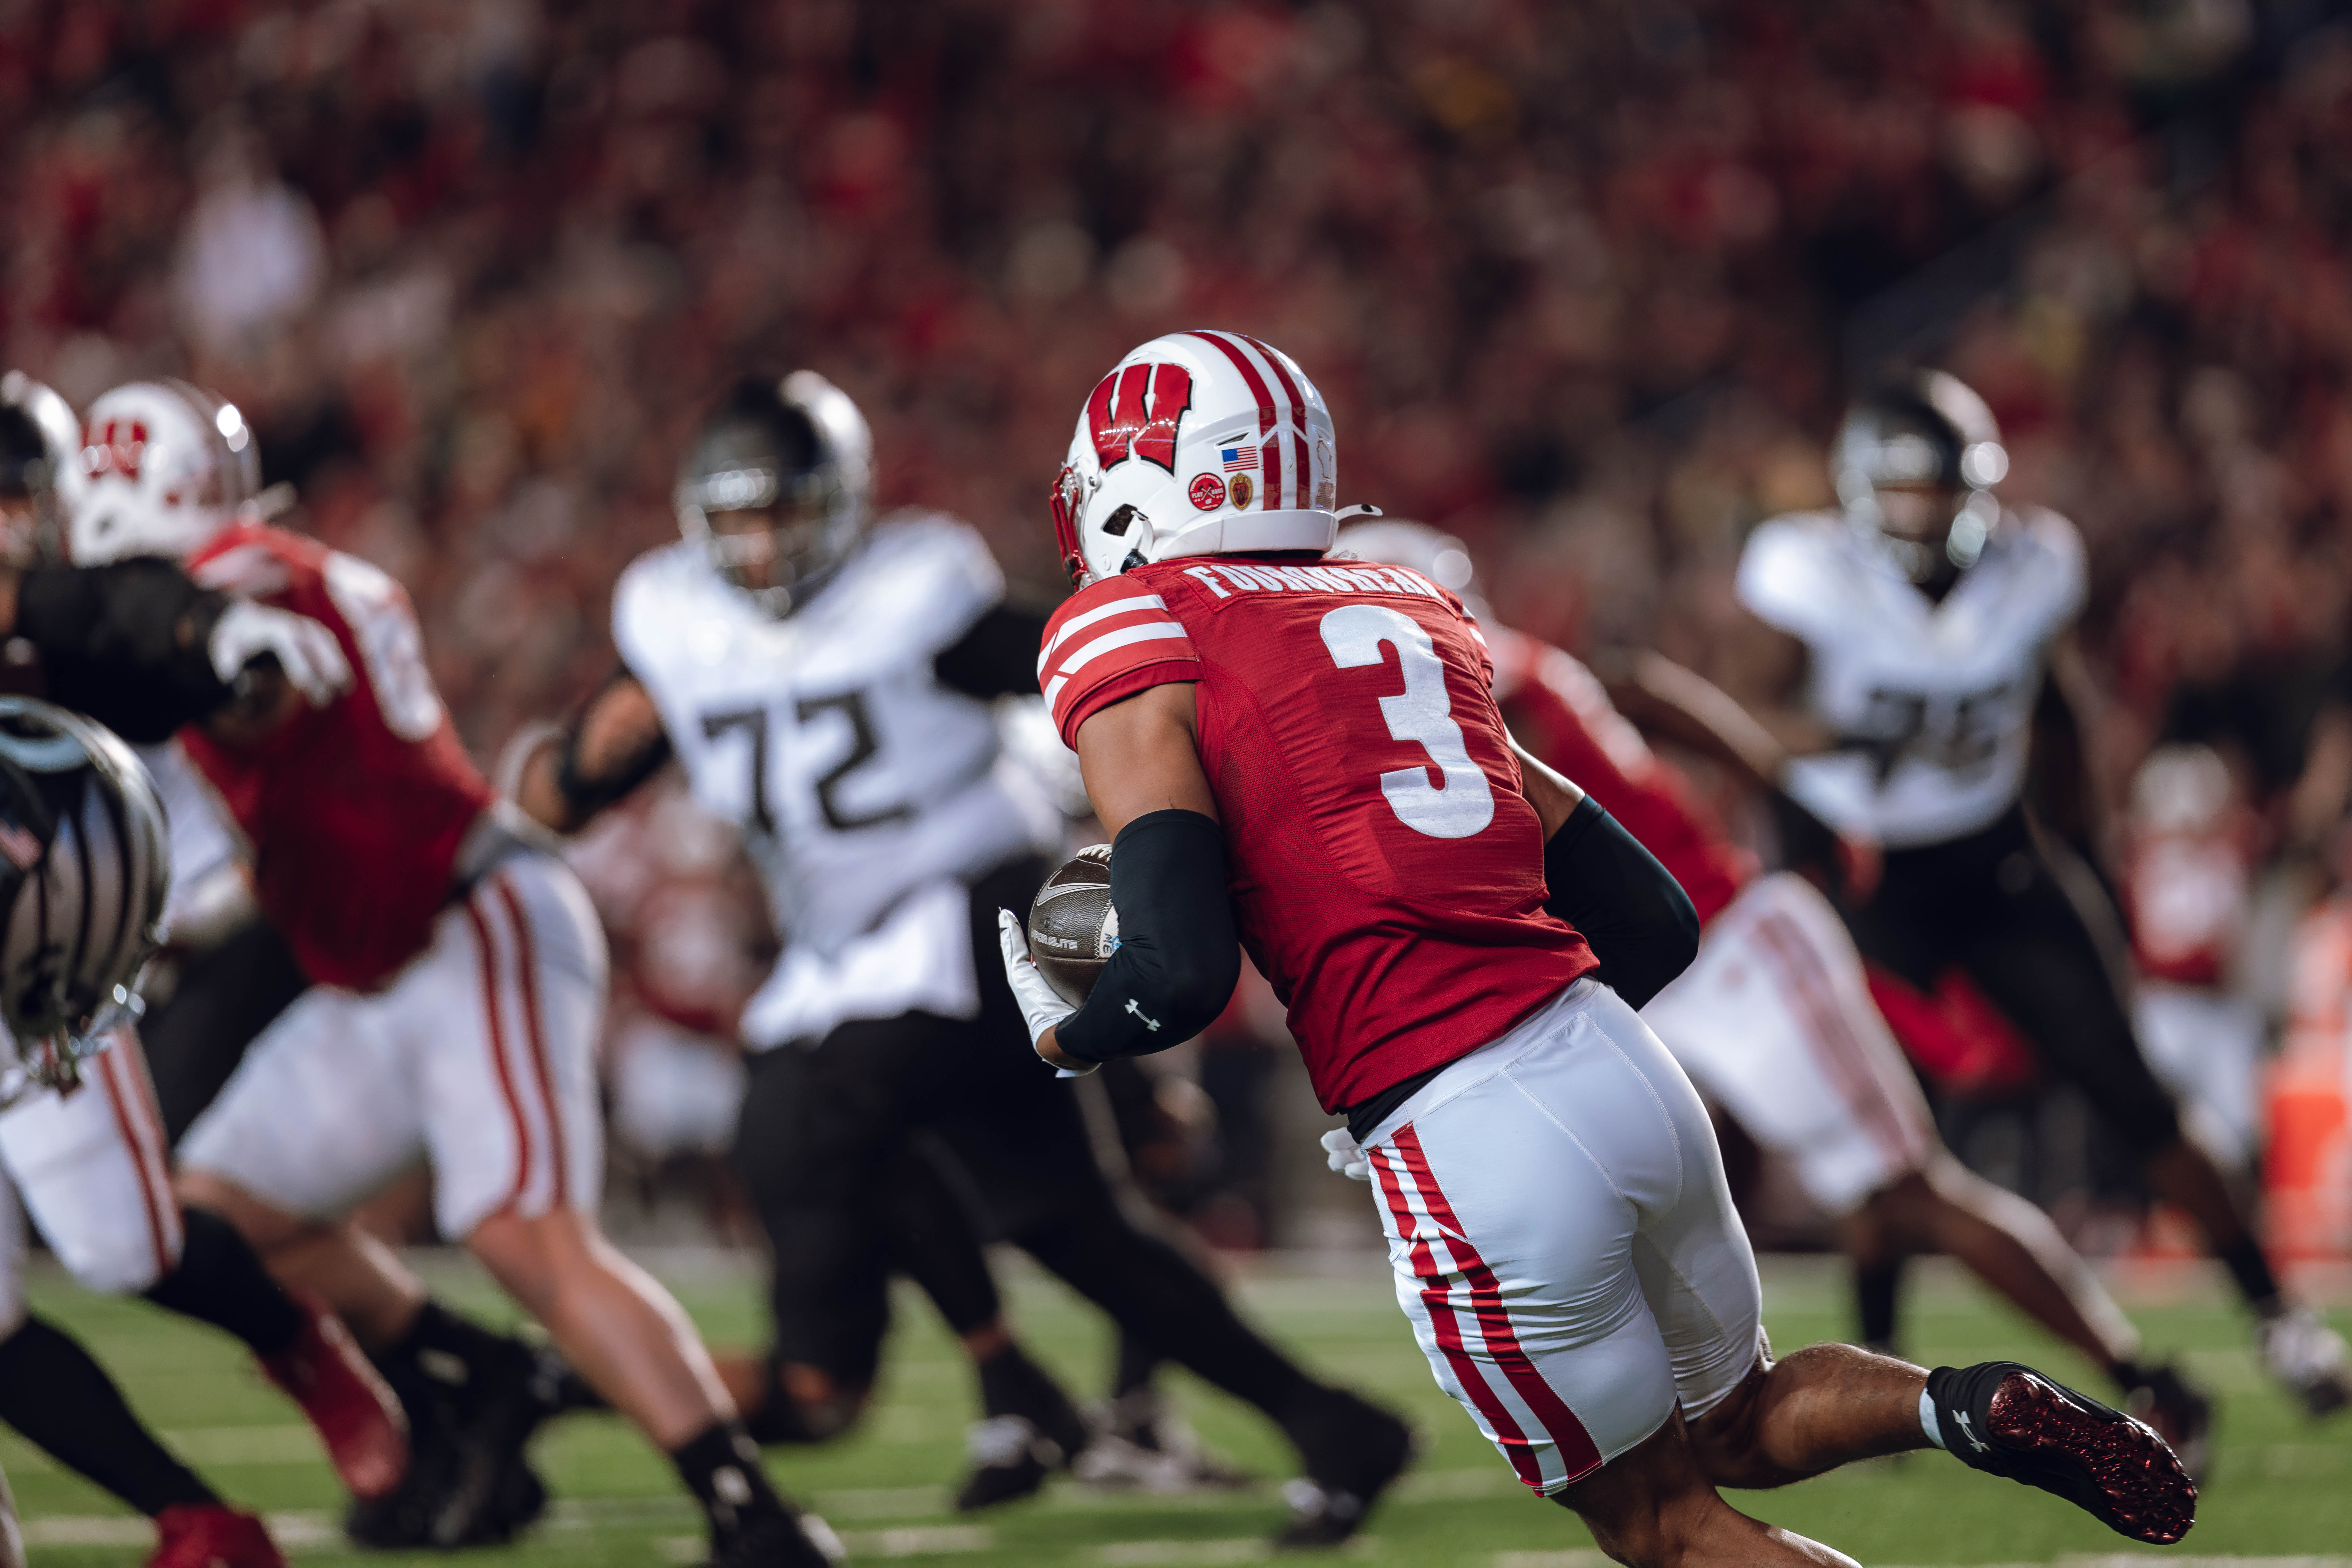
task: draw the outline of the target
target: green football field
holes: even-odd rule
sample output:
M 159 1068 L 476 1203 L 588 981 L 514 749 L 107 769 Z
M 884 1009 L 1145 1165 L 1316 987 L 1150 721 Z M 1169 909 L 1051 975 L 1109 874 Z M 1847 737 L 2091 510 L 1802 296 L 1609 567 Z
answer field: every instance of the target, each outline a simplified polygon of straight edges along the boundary
M 2305 1422 L 2264 1380 L 2221 1294 L 2196 1284 L 2132 1303 L 2155 1348 L 2181 1353 L 2222 1407 L 2217 1455 L 2195 1532 L 2170 1553 L 2130 1546 L 2054 1499 L 1970 1472 L 1938 1453 L 1874 1463 L 1773 1494 L 1745 1494 L 1741 1505 L 1876 1564 L 2067 1563 L 2074 1567 L 2161 1556 L 2206 1568 L 2352 1568 L 2352 1415 L 2326 1426 Z M 904 1300 L 882 1397 L 856 1436 L 820 1451 L 771 1451 L 771 1469 L 786 1489 L 825 1512 L 860 1561 L 930 1558 L 971 1566 L 1228 1564 L 1265 1558 L 1260 1537 L 1280 1519 L 1286 1450 L 1255 1415 L 1192 1384 L 1173 1383 L 1180 1403 L 1209 1443 L 1267 1479 L 1253 1491 L 1173 1500 L 1098 1495 L 1059 1481 L 1041 1499 L 975 1518 L 947 1512 L 944 1487 L 958 1472 L 971 1379 L 926 1306 Z M 1411 1414 L 1423 1434 L 1423 1458 L 1346 1555 L 1394 1563 L 1487 1568 L 1581 1568 L 1601 1561 L 1569 1514 L 1528 1498 L 1429 1376 L 1396 1310 L 1377 1258 L 1313 1272 L 1259 1271 L 1238 1284 L 1250 1311 L 1327 1378 L 1350 1383 Z M 338 1492 L 309 1432 L 227 1341 L 138 1303 L 89 1298 L 49 1272 L 36 1281 L 37 1306 L 89 1342 L 150 1422 L 234 1500 L 266 1510 L 289 1554 L 314 1564 L 355 1560 L 336 1531 Z M 662 1462 L 618 1419 L 581 1415 L 541 1436 L 536 1456 L 559 1501 L 525 1542 L 476 1562 L 568 1567 L 696 1562 L 698 1522 Z M 0 1458 L 16 1489 L 35 1563 L 67 1568 L 143 1560 L 147 1527 L 3 1431 Z M 1957 1363 L 2020 1353 L 2067 1376 L 2084 1370 L 1956 1276 L 1937 1267 L 1914 1278 L 1906 1328 L 1915 1357 Z M 1078 1390 L 1098 1393 L 1108 1358 L 1101 1321 L 1046 1280 L 1010 1270 L 1019 1322 L 1031 1345 Z M 1767 1260 L 1767 1310 L 1775 1342 L 1784 1349 L 1835 1334 L 1845 1324 L 1835 1267 L 1812 1260 Z M 706 1260 L 664 1269 L 714 1342 L 749 1343 L 758 1330 L 758 1293 L 748 1272 Z M 504 1316 L 493 1296 L 463 1263 L 435 1258 L 429 1268 L 453 1298 Z

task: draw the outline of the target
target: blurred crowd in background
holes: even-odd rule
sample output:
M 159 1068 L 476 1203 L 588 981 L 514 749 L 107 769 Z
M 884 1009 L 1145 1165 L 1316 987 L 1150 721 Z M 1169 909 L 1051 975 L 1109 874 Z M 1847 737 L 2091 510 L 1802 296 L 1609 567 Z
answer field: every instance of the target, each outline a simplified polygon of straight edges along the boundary
M 2004 493 L 2066 511 L 2084 530 L 2095 579 L 2085 636 L 2095 777 L 2118 808 L 2159 742 L 2203 742 L 2227 767 L 2220 821 L 2242 847 L 2233 921 L 2258 923 L 2263 868 L 2287 853 L 2306 890 L 2327 872 L 2352 739 L 2332 751 L 2352 569 L 2352 33 L 2321 0 L 1636 0 L 1184 5 L 1174 0 L 18 0 L 0 5 L 0 347 L 77 404 L 133 374 L 179 374 L 229 395 L 259 432 L 266 481 L 293 486 L 300 525 L 385 567 L 416 597 L 435 671 L 468 743 L 488 759 L 522 721 L 565 710 L 611 668 L 606 597 L 622 564 L 675 532 L 668 495 L 680 439 L 719 387 L 746 369 L 812 364 L 849 390 L 874 423 L 884 500 L 952 510 L 982 529 L 1018 584 L 1059 593 L 1044 500 L 1087 388 L 1129 345 L 1171 327 L 1228 325 L 1279 343 L 1311 371 L 1335 409 L 1342 492 L 1467 539 L 1501 618 L 1580 652 L 1643 644 L 1717 674 L 1734 562 L 1755 521 L 1831 500 L 1822 454 L 1848 390 L 1889 364 L 1932 361 L 1976 384 L 2002 420 L 2015 463 Z M 729 846 L 680 817 L 659 865 L 586 846 L 635 983 L 621 1027 L 718 1034 L 761 964 Z M 1265 1158 L 1234 1150 L 1229 1240 L 1266 1238 Z

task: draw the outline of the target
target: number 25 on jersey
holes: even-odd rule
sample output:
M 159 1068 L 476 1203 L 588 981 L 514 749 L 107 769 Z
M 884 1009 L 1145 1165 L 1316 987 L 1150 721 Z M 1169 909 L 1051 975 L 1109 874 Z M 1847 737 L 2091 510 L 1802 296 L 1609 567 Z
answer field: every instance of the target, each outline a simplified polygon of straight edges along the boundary
M 1400 822 L 1412 830 L 1439 839 L 1463 839 L 1479 834 L 1494 821 L 1495 805 L 1490 781 L 1468 753 L 1460 726 L 1453 717 L 1442 662 L 1425 628 L 1402 611 L 1377 604 L 1353 603 L 1324 615 L 1319 632 L 1337 667 L 1344 670 L 1383 664 L 1383 645 L 1395 647 L 1405 690 L 1378 700 L 1391 738 L 1421 746 L 1444 780 L 1442 788 L 1430 783 L 1428 766 L 1419 764 L 1382 773 L 1379 777 L 1384 796 Z

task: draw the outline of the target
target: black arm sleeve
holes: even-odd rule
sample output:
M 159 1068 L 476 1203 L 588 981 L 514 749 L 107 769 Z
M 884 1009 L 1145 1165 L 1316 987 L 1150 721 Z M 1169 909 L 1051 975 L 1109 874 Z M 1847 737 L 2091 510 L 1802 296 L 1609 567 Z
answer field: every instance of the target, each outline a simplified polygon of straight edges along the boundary
M 1671 873 L 1588 795 L 1546 845 L 1547 910 L 1578 929 L 1601 962 L 1600 977 L 1637 1010 L 1686 968 L 1699 948 L 1700 926 L 1695 906 Z
M 1034 695 L 1038 689 L 1036 665 L 1050 612 L 1041 607 L 1008 601 L 991 607 L 956 644 L 935 657 L 934 670 L 941 684 L 983 700 L 1007 695 Z
M 1153 1053 L 1177 1045 L 1205 1029 L 1225 1007 L 1240 977 L 1240 954 L 1226 884 L 1226 856 L 1222 829 L 1205 815 L 1171 808 L 1149 814 L 1126 825 L 1114 843 L 1110 869 L 1112 902 L 1118 917 L 1120 942 L 1083 1007 L 1057 1026 L 1056 1038 L 1065 1054 L 1088 1061 Z
M 667 730 L 659 731 L 636 752 L 622 760 L 619 766 L 607 774 L 590 778 L 580 771 L 579 742 L 586 714 L 601 696 L 619 682 L 635 679 L 625 665 L 617 667 L 576 713 L 563 735 L 557 759 L 556 785 L 576 822 L 583 822 L 632 793 L 668 762 L 673 752 Z
M 177 564 L 157 558 L 137 558 L 94 567 L 43 567 L 26 573 L 20 582 L 15 632 L 39 648 L 51 700 L 89 714 L 133 742 L 152 743 L 228 704 L 236 694 L 212 668 L 207 643 L 228 598 L 197 585 Z

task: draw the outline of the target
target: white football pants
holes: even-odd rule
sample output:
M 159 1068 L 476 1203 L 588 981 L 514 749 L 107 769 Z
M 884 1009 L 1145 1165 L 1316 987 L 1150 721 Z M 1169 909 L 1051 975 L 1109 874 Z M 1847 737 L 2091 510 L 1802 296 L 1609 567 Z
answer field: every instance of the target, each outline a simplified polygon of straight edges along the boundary
M 1410 1099 L 1366 1140 L 1401 1303 L 1436 1377 L 1532 1489 L 1555 1493 L 1649 1437 L 1680 1407 L 1694 1420 L 1726 1397 L 1754 1367 L 1763 1349 L 1759 1279 L 1704 1105 L 1672 1057 L 1614 992 L 1588 977 L 1498 1039 L 1451 1065 Z

